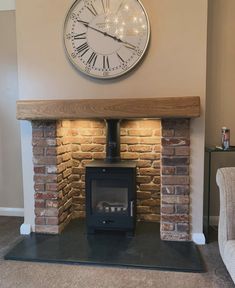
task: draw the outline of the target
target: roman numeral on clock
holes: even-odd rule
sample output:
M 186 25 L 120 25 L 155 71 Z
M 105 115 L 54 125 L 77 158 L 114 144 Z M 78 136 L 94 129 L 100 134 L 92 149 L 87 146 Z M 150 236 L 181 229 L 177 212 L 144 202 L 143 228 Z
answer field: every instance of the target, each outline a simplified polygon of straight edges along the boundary
M 86 42 L 81 45 L 77 47 L 77 52 L 79 53 L 83 52 L 83 51 L 88 49 L 89 51 L 89 46 L 87 42 Z
M 108 68 L 109 70 L 110 67 L 109 60 L 108 56 L 103 56 L 103 69 L 107 69 Z
M 93 51 L 87 62 L 87 64 L 91 64 L 89 65 L 94 66 L 96 62 L 98 55 L 94 52 Z
M 77 40 L 79 40 L 86 39 L 85 34 L 86 36 L 86 33 L 82 33 L 80 34 L 74 35 L 74 39 Z
M 109 11 L 110 7 L 110 0 L 101 0 L 102 6 L 105 14 Z
M 117 56 L 122 63 L 124 63 L 125 62 L 121 56 L 117 53 L 116 54 Z
M 94 15 L 92 16 L 97 16 L 98 14 L 98 13 L 93 5 L 93 4 L 90 5 L 85 7 Z

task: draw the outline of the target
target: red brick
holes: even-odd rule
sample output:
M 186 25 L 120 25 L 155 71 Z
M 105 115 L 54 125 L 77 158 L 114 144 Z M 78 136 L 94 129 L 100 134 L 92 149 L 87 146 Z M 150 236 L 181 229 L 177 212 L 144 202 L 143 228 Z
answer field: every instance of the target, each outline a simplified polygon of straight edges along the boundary
M 45 191 L 45 184 L 41 183 L 38 183 L 34 185 L 34 189 L 36 192 L 41 191 L 41 192 Z
M 188 195 L 190 190 L 190 189 L 188 185 L 183 185 L 185 186 L 176 186 L 175 189 L 175 194 L 178 195 Z
M 155 184 L 140 184 L 140 190 L 143 191 L 154 191 L 152 192 L 158 191 L 160 190 L 160 186 Z
M 177 167 L 176 168 L 176 174 L 179 175 L 189 175 L 189 167 L 187 166 L 179 166 Z
M 189 220 L 189 215 L 184 214 L 180 214 L 176 215 L 177 214 L 173 214 L 165 215 L 167 214 L 162 214 L 161 217 L 162 221 L 167 222 L 179 223 L 182 222 L 188 222 Z
M 140 168 L 140 175 L 150 175 L 155 176 L 160 175 L 160 171 L 159 169 L 149 168 Z
M 137 160 L 139 156 L 139 154 L 135 152 L 122 152 L 121 154 L 121 158 L 127 160 Z
M 56 183 L 47 183 L 46 185 L 46 189 L 47 191 L 56 192 L 58 188 L 58 184 Z
M 174 223 L 161 223 L 161 231 L 174 231 L 175 230 L 175 226 Z
M 46 222 L 46 225 L 58 225 L 59 224 L 59 220 L 58 217 L 47 217 L 45 218 Z
M 176 213 L 179 214 L 188 214 L 189 212 L 189 205 L 187 204 L 177 204 L 176 207 Z
M 161 160 L 157 160 L 153 162 L 153 168 L 160 169 L 161 164 L 160 161 Z
M 36 156 L 44 156 L 44 148 L 42 147 L 33 147 L 33 155 Z
M 89 145 L 85 144 L 82 144 L 81 147 L 81 151 L 84 152 L 103 152 L 104 150 L 104 145 L 98 144 L 93 144 Z
M 175 148 L 171 147 L 162 147 L 162 156 L 173 156 L 175 153 Z
M 152 145 L 155 144 L 155 145 L 159 143 L 161 143 L 160 138 L 161 137 L 141 137 L 139 140 L 140 144 L 148 144 Z
M 44 208 L 45 206 L 45 201 L 41 199 L 35 199 L 35 203 L 33 204 L 35 204 L 35 208 Z
M 90 159 L 92 158 L 92 154 L 89 152 L 73 152 L 72 155 L 73 158 L 76 159 L 80 160 L 83 159 Z
M 44 134 L 44 130 L 42 129 L 32 129 L 32 137 L 35 138 L 43 138 Z
M 46 150 L 46 155 L 50 156 L 54 156 L 57 155 L 57 149 L 54 147 L 47 147 Z
M 92 154 L 93 159 L 95 160 L 104 159 L 106 155 L 104 152 L 96 152 Z
M 137 199 L 150 199 L 151 197 L 151 192 L 145 192 L 143 191 L 139 192 L 138 190 L 137 195 Z
M 44 217 L 42 216 L 49 217 L 57 217 L 58 215 L 58 209 L 54 208 L 46 208 L 48 209 L 40 208 L 35 208 L 35 215 L 38 217 Z
M 175 132 L 175 130 L 173 129 L 164 129 L 163 127 L 162 132 L 162 137 L 173 137 Z
M 34 173 L 37 174 L 45 174 L 46 170 L 45 166 L 35 166 L 34 169 Z
M 188 223 L 179 223 L 175 226 L 177 227 L 177 231 L 180 232 L 189 232 L 190 228 Z
M 190 154 L 190 147 L 184 146 L 186 147 L 175 147 L 175 155 L 178 156 L 189 156 Z
M 131 136 L 152 136 L 153 133 L 152 130 L 148 129 L 132 129 L 128 130 L 128 135 Z
M 164 214 L 173 214 L 175 211 L 174 205 L 170 204 L 166 205 L 167 204 L 162 204 L 161 207 L 161 213 Z
M 144 200 L 141 200 L 140 203 L 141 206 L 149 206 L 147 207 L 155 206 L 159 206 L 160 204 L 160 199 L 148 199 Z
M 140 214 L 150 213 L 150 208 L 147 206 L 138 206 L 137 209 L 137 213 Z
M 50 156 L 40 156 L 36 157 L 38 158 L 34 157 L 33 161 L 35 165 L 55 165 L 57 164 L 57 160 L 56 157 Z
M 190 238 L 189 233 L 172 231 L 161 231 L 161 240 L 168 241 L 186 241 L 190 240 Z
M 154 152 L 150 153 L 140 153 L 139 156 L 140 159 L 153 160 L 158 159 L 160 158 L 160 154 L 156 153 L 152 153 Z
M 180 176 L 176 175 L 178 176 L 162 176 L 162 184 L 165 185 L 185 185 L 189 184 L 189 176 Z
M 105 122 L 102 120 L 93 120 L 91 124 L 92 124 L 92 128 L 103 128 L 104 130 L 105 126 Z
M 36 225 L 35 228 L 35 232 L 38 233 L 52 234 L 56 234 L 60 233 L 60 232 L 59 228 L 60 229 L 58 225 Z
M 81 129 L 80 132 L 81 135 L 84 136 L 100 136 L 104 134 L 103 131 L 103 129 Z
M 160 220 L 160 215 L 152 214 L 141 214 L 139 218 L 141 218 L 139 219 L 145 221 L 150 222 L 159 222 Z
M 77 144 L 92 144 L 92 138 L 89 136 L 84 136 L 80 137 L 76 137 L 70 138 L 70 143 Z M 97 144 L 99 144 L 98 142 Z
M 45 204 L 46 208 L 58 208 L 59 206 L 59 202 L 57 201 L 46 200 L 46 206 Z
M 165 175 L 174 175 L 175 173 L 175 167 L 169 166 L 166 166 L 162 167 L 162 174 Z
M 96 144 L 106 144 L 106 140 L 105 136 L 101 136 L 103 137 L 93 137 L 93 143 Z
M 165 146 L 189 146 L 190 142 L 189 139 L 185 138 L 162 138 L 162 145 Z
M 44 137 L 49 138 L 55 138 L 56 136 L 56 129 L 45 129 L 44 132 Z
M 179 195 L 172 195 L 166 196 L 168 195 L 162 195 L 162 203 L 165 204 L 188 204 L 189 202 L 189 198 L 187 194 L 187 196 L 181 195 L 177 196 Z
M 150 129 L 151 127 L 151 130 L 160 130 L 161 124 L 161 120 L 157 119 L 152 120 L 148 119 L 149 120 L 138 120 L 138 127 L 141 128 L 146 129 Z
M 35 192 L 34 198 L 37 199 L 45 199 L 45 200 L 47 199 L 54 200 L 58 199 L 58 193 L 48 193 L 44 192 L 46 193 L 41 192 L 37 192 L 36 194 Z
M 160 184 L 161 182 L 161 177 L 159 176 L 154 176 L 153 179 L 153 183 L 156 184 Z
M 35 224 L 38 225 L 45 225 L 46 224 L 45 221 L 45 217 L 35 217 Z
M 139 122 L 141 121 L 133 120 L 122 120 L 121 124 L 121 128 L 130 128 L 128 129 L 133 128 L 138 128 L 139 126 Z
M 152 150 L 152 146 L 148 145 L 129 145 L 128 150 L 130 152 L 151 152 Z
M 137 168 L 138 167 L 144 168 L 151 167 L 152 163 L 150 160 L 138 160 L 140 161 L 136 161 Z
M 150 176 L 137 176 L 136 181 L 137 179 L 137 183 L 150 183 L 152 179 L 152 177 Z
M 173 195 L 175 192 L 175 187 L 173 186 L 162 186 L 161 191 L 162 194 L 165 195 Z
M 121 137 L 121 143 L 124 144 L 138 144 L 139 142 L 139 138 L 137 137 Z
M 174 156 L 172 157 L 168 157 L 164 156 L 163 158 L 162 156 L 162 165 L 165 166 L 178 166 L 189 165 L 189 157 L 178 157 Z

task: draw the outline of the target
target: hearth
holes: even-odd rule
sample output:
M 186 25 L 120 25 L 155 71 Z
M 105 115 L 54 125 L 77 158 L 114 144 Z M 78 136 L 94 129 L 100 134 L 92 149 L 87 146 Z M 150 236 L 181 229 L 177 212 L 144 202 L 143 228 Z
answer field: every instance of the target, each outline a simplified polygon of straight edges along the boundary
M 86 211 L 87 229 L 88 233 L 93 233 L 97 230 L 115 230 L 127 232 L 129 235 L 134 233 L 136 218 L 136 164 L 133 162 L 125 161 L 121 161 L 120 156 L 120 120 L 113 119 L 111 120 L 106 120 L 106 157 L 104 161 L 93 161 L 86 166 Z

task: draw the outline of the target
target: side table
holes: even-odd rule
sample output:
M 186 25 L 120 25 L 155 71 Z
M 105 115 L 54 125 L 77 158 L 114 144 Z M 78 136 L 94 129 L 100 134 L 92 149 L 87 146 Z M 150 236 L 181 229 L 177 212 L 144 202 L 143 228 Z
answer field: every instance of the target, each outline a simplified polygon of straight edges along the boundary
M 206 147 L 205 150 L 205 157 L 204 184 L 204 195 L 203 216 L 203 231 L 206 238 L 206 243 L 209 243 L 209 237 L 210 217 L 210 210 L 211 196 L 212 198 L 211 191 L 212 171 L 211 167 L 213 156 L 216 153 L 230 153 L 235 152 L 235 147 L 233 146 L 227 150 L 223 150 L 219 148 L 215 147 Z M 235 160 L 235 154 L 231 154 L 234 158 L 234 162 Z

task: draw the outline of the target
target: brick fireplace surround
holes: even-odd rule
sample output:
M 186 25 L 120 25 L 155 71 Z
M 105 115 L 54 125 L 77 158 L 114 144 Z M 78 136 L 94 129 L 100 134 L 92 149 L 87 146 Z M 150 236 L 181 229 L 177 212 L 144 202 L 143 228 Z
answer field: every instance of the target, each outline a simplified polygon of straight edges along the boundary
M 121 129 L 121 159 L 126 160 L 136 161 L 137 167 L 137 220 L 160 222 L 160 229 L 161 239 L 181 241 L 190 240 L 190 177 L 189 173 L 190 157 L 190 118 L 199 116 L 200 99 L 189 117 L 173 118 L 161 117 L 161 120 L 142 120 L 140 116 L 133 120 L 126 120 L 122 116 Z M 34 173 L 35 225 L 35 232 L 56 234 L 62 232 L 72 218 L 85 218 L 85 166 L 89 161 L 105 158 L 105 124 L 99 115 L 98 119 L 91 119 L 87 120 L 81 119 L 65 120 L 59 119 L 53 120 L 38 113 L 39 117 L 22 116 L 23 109 L 18 104 L 18 119 L 30 120 L 32 124 L 32 138 Z

